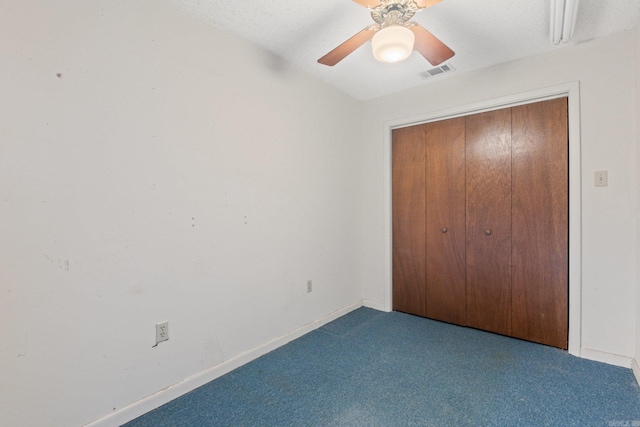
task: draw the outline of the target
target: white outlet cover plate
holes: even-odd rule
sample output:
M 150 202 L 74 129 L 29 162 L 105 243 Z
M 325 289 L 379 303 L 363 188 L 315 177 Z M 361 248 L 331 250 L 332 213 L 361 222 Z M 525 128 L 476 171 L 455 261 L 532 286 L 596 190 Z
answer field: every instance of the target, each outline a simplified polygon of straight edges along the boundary
M 164 321 L 166 322 L 161 322 L 156 324 L 156 344 L 161 342 L 169 340 L 168 321 Z

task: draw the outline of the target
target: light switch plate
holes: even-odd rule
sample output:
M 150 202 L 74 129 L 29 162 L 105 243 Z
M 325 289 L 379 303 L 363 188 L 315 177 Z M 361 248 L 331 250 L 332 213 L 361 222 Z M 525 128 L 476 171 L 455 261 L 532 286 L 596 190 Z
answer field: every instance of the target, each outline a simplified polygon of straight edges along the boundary
M 607 171 L 596 171 L 595 174 L 595 187 L 607 187 L 608 183 L 608 175 Z

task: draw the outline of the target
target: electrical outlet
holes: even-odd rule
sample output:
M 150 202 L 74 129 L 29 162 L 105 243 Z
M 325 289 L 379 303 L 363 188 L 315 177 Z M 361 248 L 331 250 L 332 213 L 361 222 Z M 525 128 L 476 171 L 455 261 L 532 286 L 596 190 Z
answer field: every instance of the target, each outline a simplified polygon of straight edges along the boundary
M 312 291 L 312 280 L 307 280 L 307 293 L 311 293 Z
M 156 324 L 156 345 L 161 342 L 166 341 L 169 339 L 168 321 L 164 321 Z

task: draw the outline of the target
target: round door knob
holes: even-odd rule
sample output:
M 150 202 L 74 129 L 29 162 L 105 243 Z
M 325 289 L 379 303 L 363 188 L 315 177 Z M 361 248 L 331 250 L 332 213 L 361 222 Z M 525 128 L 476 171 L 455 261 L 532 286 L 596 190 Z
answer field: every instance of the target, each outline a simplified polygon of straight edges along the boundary
M 447 233 L 448 229 L 445 227 L 444 226 L 441 230 L 442 233 Z
M 486 229 L 485 232 L 486 235 L 488 236 L 492 234 L 492 230 L 490 229 Z

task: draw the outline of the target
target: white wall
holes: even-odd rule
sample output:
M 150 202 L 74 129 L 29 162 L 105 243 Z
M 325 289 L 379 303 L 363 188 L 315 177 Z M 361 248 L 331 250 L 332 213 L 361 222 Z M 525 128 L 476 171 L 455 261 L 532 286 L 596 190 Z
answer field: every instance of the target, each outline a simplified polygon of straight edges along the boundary
M 614 361 L 633 357 L 635 353 L 635 289 L 637 285 L 636 270 L 636 200 L 637 184 L 635 150 L 635 96 L 634 87 L 637 71 L 634 56 L 628 54 L 636 49 L 636 30 L 470 73 L 450 76 L 440 81 L 436 80 L 417 89 L 369 101 L 365 104 L 364 149 L 364 211 L 367 215 L 364 220 L 364 270 L 365 298 L 379 305 L 384 303 L 387 286 L 385 282 L 385 200 L 385 167 L 384 122 L 411 121 L 412 117 L 576 81 L 580 82 L 582 162 L 582 353 L 591 357 Z M 609 170 L 609 187 L 593 188 L 593 173 L 598 170 Z
M 0 237 L 0 426 L 81 426 L 358 301 L 362 298 L 359 234 L 360 143 L 360 103 L 242 40 L 208 26 L 165 0 L 25 0 L 0 3 Z M 154 323 L 169 320 L 170 340 L 154 348 Z M 306 294 L 306 279 L 313 279 L 314 292 Z
M 636 213 L 636 247 L 640 248 L 640 24 L 636 28 L 636 47 L 635 51 L 636 67 L 636 121 L 636 172 L 637 176 L 636 197 L 637 208 Z M 636 261 L 636 281 L 637 285 L 636 290 L 636 326 L 635 337 L 636 341 L 635 358 L 636 362 L 634 368 L 638 380 L 640 383 L 640 365 L 637 363 L 640 362 L 640 249 L 636 253 L 637 256 Z

